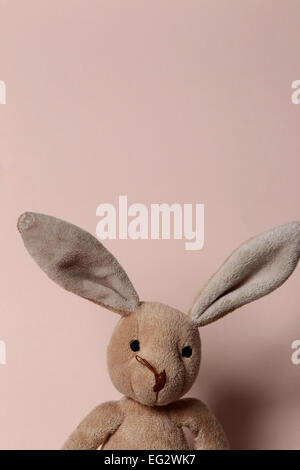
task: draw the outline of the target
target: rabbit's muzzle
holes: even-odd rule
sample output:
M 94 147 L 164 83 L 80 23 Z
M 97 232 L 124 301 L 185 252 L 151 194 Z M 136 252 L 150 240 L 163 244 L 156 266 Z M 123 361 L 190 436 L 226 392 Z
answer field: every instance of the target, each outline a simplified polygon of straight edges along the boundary
M 161 373 L 158 373 L 157 371 L 148 361 L 141 357 L 137 355 L 136 360 L 141 364 L 147 367 L 154 375 L 155 379 L 155 383 L 153 387 L 153 390 L 156 394 L 156 401 L 158 398 L 158 394 L 164 387 L 166 383 L 166 373 L 164 369 Z

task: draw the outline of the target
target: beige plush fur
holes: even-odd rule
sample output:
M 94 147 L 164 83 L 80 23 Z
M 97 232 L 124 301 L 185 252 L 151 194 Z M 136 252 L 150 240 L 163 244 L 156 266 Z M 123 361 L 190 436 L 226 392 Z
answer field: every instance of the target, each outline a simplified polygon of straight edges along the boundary
M 124 397 L 118 402 L 108 402 L 99 406 L 89 414 L 71 435 L 64 446 L 63 450 L 74 450 L 85 449 L 94 450 L 100 447 L 105 450 L 113 450 L 117 449 L 128 450 L 188 450 L 189 447 L 182 427 L 188 428 L 195 437 L 195 449 L 200 450 L 225 450 L 229 448 L 228 442 L 221 426 L 213 415 L 203 403 L 195 399 L 183 399 L 162 407 L 151 407 L 143 405 L 134 400 Z
M 197 449 L 213 449 L 228 448 L 228 443 L 220 424 L 204 404 L 197 400 L 179 400 L 190 388 L 198 374 L 201 352 L 199 331 L 195 323 L 190 320 L 187 315 L 160 303 L 142 302 L 135 312 L 120 319 L 108 347 L 108 367 L 112 381 L 117 389 L 127 397 L 118 402 L 109 402 L 96 408 L 79 426 L 65 444 L 64 449 L 97 448 L 101 445 L 106 449 L 188 449 L 188 444 L 181 428 L 188 427 L 194 435 Z M 157 394 L 152 390 L 156 379 L 150 370 L 137 362 L 136 357 L 141 353 L 157 371 L 166 370 L 167 380 L 163 389 Z M 130 348 L 130 340 L 139 338 L 141 352 L 133 352 Z M 181 350 L 187 345 L 191 346 L 194 354 L 189 358 L 182 357 Z M 109 408 L 112 414 L 108 420 Z
M 153 406 L 167 404 L 178 399 L 190 389 L 198 373 L 201 353 L 200 338 L 197 326 L 184 314 L 163 304 L 147 302 L 142 302 L 135 312 L 120 319 L 115 329 L 108 347 L 108 367 L 111 379 L 116 388 L 124 395 L 132 398 L 143 404 Z M 159 372 L 166 370 L 167 381 L 164 387 L 158 394 L 158 400 L 153 390 L 155 379 L 153 373 L 146 367 L 137 362 L 136 355 L 144 357 Z M 181 349 L 188 345 L 192 347 L 193 353 L 189 359 L 181 356 Z M 130 342 L 134 339 L 138 339 L 140 343 L 140 352 L 133 352 L 130 348 Z
M 18 228 L 23 237 L 26 248 L 45 273 L 53 280 L 66 289 L 80 296 L 118 312 L 127 313 L 135 310 L 139 302 L 138 296 L 124 270 L 113 256 L 97 239 L 87 232 L 71 224 L 50 216 L 28 213 L 21 215 L 18 221 Z
M 298 262 L 300 254 L 300 222 L 293 222 L 289 224 L 277 227 L 253 238 L 240 246 L 226 261 L 200 292 L 190 312 L 192 318 L 201 326 L 212 322 L 241 306 L 268 294 L 284 283 L 294 270 Z
M 300 256 L 300 224 L 296 222 L 271 230 L 250 240 L 235 251 L 201 291 L 188 315 L 161 303 L 141 302 L 124 270 L 102 244 L 88 233 L 73 225 L 55 218 L 40 214 L 26 213 L 20 217 L 18 225 L 26 247 L 35 260 L 50 278 L 68 290 L 121 314 L 108 347 L 108 368 L 112 382 L 124 396 L 119 402 L 108 402 L 99 406 L 86 417 L 65 443 L 64 449 L 96 449 L 100 446 L 105 449 L 169 449 L 180 450 L 189 448 L 182 429 L 187 426 L 194 435 L 196 449 L 225 449 L 229 447 L 224 431 L 214 416 L 203 403 L 195 399 L 180 399 L 191 387 L 198 373 L 201 356 L 201 345 L 198 327 L 211 322 L 240 306 L 265 295 L 281 285 L 289 276 L 295 268 Z

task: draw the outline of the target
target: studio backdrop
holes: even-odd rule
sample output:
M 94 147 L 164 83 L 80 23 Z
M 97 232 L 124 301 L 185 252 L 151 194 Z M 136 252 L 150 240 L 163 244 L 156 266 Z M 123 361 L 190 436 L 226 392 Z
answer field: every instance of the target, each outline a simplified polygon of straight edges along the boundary
M 159 301 L 186 313 L 200 289 L 229 255 L 245 240 L 270 229 L 300 219 L 299 177 L 300 167 L 300 117 L 299 0 L 157 0 L 151 1 L 129 0 L 0 0 L 0 194 L 1 198 L 0 251 L 0 449 L 59 449 L 80 420 L 98 404 L 121 397 L 109 378 L 105 352 L 120 315 L 72 294 L 50 281 L 28 254 L 16 226 L 19 215 L 27 211 L 48 214 L 73 223 L 96 237 L 122 263 L 141 300 Z M 300 449 L 300 271 L 299 266 L 287 282 L 276 291 L 200 329 L 202 341 L 202 361 L 199 375 L 188 395 L 204 401 L 221 422 L 233 449 Z

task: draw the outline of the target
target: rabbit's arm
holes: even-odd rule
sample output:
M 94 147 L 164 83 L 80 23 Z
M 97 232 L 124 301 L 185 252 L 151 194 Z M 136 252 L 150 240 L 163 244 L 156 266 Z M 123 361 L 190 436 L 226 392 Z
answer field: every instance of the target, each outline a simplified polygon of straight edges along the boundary
M 196 450 L 225 450 L 229 449 L 229 444 L 222 427 L 216 418 L 208 408 L 207 406 L 197 399 L 187 398 L 188 399 L 183 399 L 173 404 L 176 418 L 178 425 L 187 427 L 191 431 L 195 438 L 195 446 Z
M 97 407 L 84 419 L 70 436 L 64 445 L 62 450 L 95 450 L 106 441 L 109 436 L 114 433 L 121 424 L 123 420 L 123 415 L 121 411 L 121 408 L 117 402 L 107 402 Z

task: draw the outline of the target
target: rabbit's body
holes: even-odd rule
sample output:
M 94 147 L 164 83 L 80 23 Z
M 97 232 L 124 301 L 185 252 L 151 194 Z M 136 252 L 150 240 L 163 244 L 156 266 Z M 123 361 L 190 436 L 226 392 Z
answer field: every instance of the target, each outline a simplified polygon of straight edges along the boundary
M 149 407 L 129 398 L 125 397 L 118 402 L 108 402 L 99 406 L 89 414 L 72 434 L 64 446 L 64 450 L 81 449 L 96 449 L 100 447 L 105 450 L 186 450 L 190 448 L 182 428 L 187 427 L 194 436 L 197 449 L 228 449 L 228 443 L 222 428 L 214 416 L 203 403 L 195 399 L 182 399 L 165 406 Z
M 56 218 L 41 214 L 25 213 L 19 219 L 18 226 L 27 249 L 38 264 L 51 279 L 66 289 L 120 314 L 121 318 L 114 331 L 108 349 L 108 367 L 111 379 L 115 386 L 125 397 L 118 402 L 108 402 L 99 406 L 86 417 L 66 442 L 64 449 L 96 449 L 100 446 L 107 450 L 128 449 L 169 449 L 178 450 L 189 449 L 182 427 L 188 427 L 195 438 L 195 449 L 228 449 L 228 443 L 222 428 L 214 416 L 202 402 L 192 399 L 180 399 L 191 387 L 198 374 L 201 356 L 201 346 L 199 328 L 218 319 L 239 307 L 270 293 L 286 281 L 297 265 L 300 255 L 300 223 L 294 222 L 268 231 L 241 245 L 225 262 L 199 293 L 188 315 L 161 303 L 140 301 L 138 295 L 124 270 L 110 252 L 94 237 L 80 228 Z
M 184 450 L 189 448 L 185 437 L 182 428 L 178 426 L 175 413 L 172 409 L 172 406 L 154 407 L 143 405 L 129 398 L 124 397 L 119 403 L 121 415 L 123 415 L 123 420 L 118 428 L 108 439 L 104 444 L 102 448 L 105 450 L 133 450 L 146 449 L 153 450 L 160 449 L 171 450 L 173 449 Z

